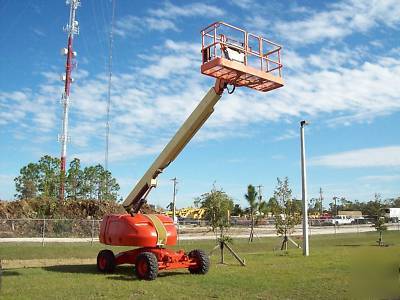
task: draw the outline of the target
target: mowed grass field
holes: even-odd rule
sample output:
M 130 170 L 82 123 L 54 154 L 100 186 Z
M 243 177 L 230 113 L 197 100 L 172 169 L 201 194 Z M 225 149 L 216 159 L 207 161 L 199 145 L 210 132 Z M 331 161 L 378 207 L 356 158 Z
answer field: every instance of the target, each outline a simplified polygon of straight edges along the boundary
M 106 247 L 100 244 L 75 243 L 71 244 L 46 244 L 44 248 L 40 243 L 0 244 L 0 257 L 7 266 L 26 260 L 62 260 L 62 265 L 40 267 L 3 269 L 1 279 L 0 299 L 7 299 L 238 299 L 381 299 L 386 298 L 394 299 L 400 295 L 399 265 L 400 261 L 400 231 L 385 232 L 384 239 L 389 247 L 377 247 L 375 242 L 377 238 L 377 232 L 368 233 L 312 236 L 310 241 L 311 253 L 309 257 L 302 257 L 302 249 L 290 248 L 288 254 L 274 249 L 280 246 L 280 238 L 263 238 L 249 244 L 246 239 L 234 240 L 233 247 L 246 261 L 247 266 L 243 267 L 231 256 L 226 252 L 226 265 L 219 264 L 219 252 L 215 251 L 211 258 L 212 267 L 207 275 L 192 275 L 186 270 L 163 271 L 155 281 L 142 281 L 135 278 L 133 266 L 119 266 L 114 274 L 99 274 L 94 263 L 98 251 Z M 212 241 L 187 241 L 176 247 L 188 250 L 200 248 L 209 252 L 216 244 Z M 121 248 L 108 247 L 116 253 L 125 249 Z

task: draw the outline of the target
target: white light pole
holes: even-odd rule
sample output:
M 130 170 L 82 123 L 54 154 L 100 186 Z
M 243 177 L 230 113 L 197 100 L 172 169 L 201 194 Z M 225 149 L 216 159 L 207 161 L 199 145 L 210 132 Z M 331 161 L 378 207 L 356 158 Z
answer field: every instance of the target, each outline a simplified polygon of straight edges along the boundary
M 309 245 L 308 224 L 308 204 L 307 193 L 306 170 L 306 165 L 305 150 L 304 127 L 310 123 L 304 120 L 300 122 L 301 147 L 301 160 L 302 182 L 302 191 L 303 213 L 303 256 L 309 256 Z

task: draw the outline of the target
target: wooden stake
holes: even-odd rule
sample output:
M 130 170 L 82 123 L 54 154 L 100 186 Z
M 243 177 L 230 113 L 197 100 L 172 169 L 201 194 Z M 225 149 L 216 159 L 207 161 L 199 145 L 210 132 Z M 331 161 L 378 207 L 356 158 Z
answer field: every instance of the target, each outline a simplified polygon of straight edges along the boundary
M 224 244 L 235 258 L 237 259 L 242 266 L 246 266 L 245 261 L 245 260 L 240 258 L 233 250 L 229 245 L 224 242 L 223 242 Z

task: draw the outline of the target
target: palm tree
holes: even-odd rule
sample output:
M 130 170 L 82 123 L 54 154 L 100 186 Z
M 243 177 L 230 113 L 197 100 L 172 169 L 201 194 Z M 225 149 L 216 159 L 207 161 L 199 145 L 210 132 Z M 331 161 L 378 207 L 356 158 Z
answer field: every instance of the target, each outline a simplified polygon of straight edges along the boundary
M 254 232 L 255 214 L 258 209 L 257 197 L 257 193 L 254 186 L 250 184 L 247 189 L 247 194 L 244 195 L 245 199 L 248 201 L 249 205 L 251 220 L 251 229 L 249 238 L 249 242 L 253 242 Z

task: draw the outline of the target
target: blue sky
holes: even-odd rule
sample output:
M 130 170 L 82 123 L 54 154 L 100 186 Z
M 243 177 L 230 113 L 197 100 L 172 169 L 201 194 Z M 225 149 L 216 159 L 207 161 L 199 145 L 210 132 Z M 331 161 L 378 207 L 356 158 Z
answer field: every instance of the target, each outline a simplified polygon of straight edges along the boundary
M 178 207 L 189 206 L 195 197 L 209 190 L 214 182 L 245 207 L 244 195 L 247 184 L 264 185 L 264 195 L 270 197 L 276 184 L 276 177 L 288 176 L 295 195 L 300 198 L 299 121 L 305 118 L 312 123 L 306 129 L 308 169 L 309 197 L 317 197 L 322 186 L 326 206 L 334 195 L 362 201 L 372 199 L 375 192 L 381 193 L 384 198 L 400 196 L 400 143 L 399 138 L 400 88 L 400 7 L 397 0 L 287 1 L 138 1 L 116 0 L 111 119 L 110 169 L 121 185 L 121 196 L 125 197 L 169 139 L 213 83 L 212 79 L 200 74 L 200 30 L 218 19 L 246 29 L 283 45 L 284 87 L 266 94 L 244 88 L 238 90 L 232 95 L 225 95 L 217 105 L 215 113 L 173 164 L 159 177 L 159 187 L 150 194 L 150 202 L 166 207 L 172 197 L 172 177 L 179 179 Z M 57 137 L 61 129 L 61 106 L 59 102 L 63 87 L 59 77 L 64 71 L 64 59 L 58 51 L 66 45 L 66 35 L 62 30 L 68 19 L 69 10 L 63 1 L 0 1 L 0 24 L 3 29 L 0 40 L 0 199 L 12 199 L 15 192 L 13 181 L 22 166 L 47 154 L 59 156 L 60 148 Z M 111 4 L 109 0 L 83 0 L 77 14 L 81 32 L 75 39 L 78 65 L 73 74 L 75 81 L 72 85 L 70 127 L 71 142 L 68 146 L 68 159 L 79 156 L 85 165 L 104 162 L 106 95 L 107 90 L 106 71 Z

